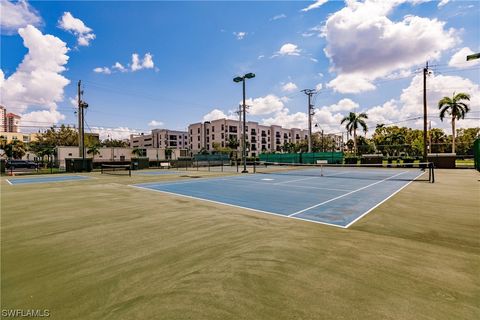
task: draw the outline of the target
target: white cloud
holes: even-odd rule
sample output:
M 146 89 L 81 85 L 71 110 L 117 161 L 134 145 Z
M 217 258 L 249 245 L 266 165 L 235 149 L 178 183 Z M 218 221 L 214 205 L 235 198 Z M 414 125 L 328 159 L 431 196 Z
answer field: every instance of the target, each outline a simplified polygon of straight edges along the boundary
M 347 2 L 347 6 L 328 17 L 324 27 L 322 35 L 326 38 L 327 45 L 324 51 L 332 65 L 331 71 L 337 72 L 338 77 L 330 82 L 330 86 L 342 93 L 351 93 L 375 89 L 372 81 L 378 78 L 384 77 L 396 70 L 404 70 L 423 63 L 428 60 L 435 60 L 440 58 L 442 52 L 452 47 L 459 41 L 454 29 L 446 29 L 443 21 L 415 16 L 406 16 L 400 21 L 393 21 L 387 17 L 392 11 L 395 6 L 406 1 L 399 0 L 395 1 L 371 1 L 361 2 L 351 1 Z M 349 89 L 351 84 L 355 88 Z M 350 84 L 345 86 L 345 81 Z
M 130 135 L 132 134 L 137 135 L 141 133 L 137 130 L 126 127 L 107 128 L 101 127 L 92 127 L 90 128 L 92 133 L 98 133 L 100 137 L 101 140 L 109 139 L 120 140 L 129 139 Z
M 214 109 L 202 117 L 202 120 L 203 122 L 207 121 L 211 121 L 219 119 L 238 119 L 238 116 L 235 116 L 233 112 L 230 112 L 228 115 L 226 114 L 222 111 L 218 109 Z
M 318 83 L 315 88 L 316 91 L 318 92 L 319 91 L 323 88 L 323 84 L 322 83 Z
M 466 61 L 466 56 L 475 53 L 468 47 L 464 47 L 455 53 L 451 58 L 448 64 L 448 65 L 453 67 L 460 68 L 472 66 L 479 64 L 480 64 L 480 59 L 473 60 L 469 61 Z
M 280 15 L 276 15 L 269 20 L 272 21 L 273 21 L 286 18 L 287 16 L 284 14 L 278 14 Z
M 112 69 L 115 69 L 121 72 L 125 72 L 128 71 L 121 63 L 117 62 L 112 66 Z
M 371 83 L 371 80 L 367 79 L 363 75 L 355 73 L 350 74 L 341 74 L 334 79 L 327 83 L 327 87 L 332 88 L 336 91 L 342 93 L 356 93 L 373 90 L 377 87 Z
M 22 131 L 37 131 L 39 126 L 43 126 L 52 125 L 57 123 L 65 119 L 65 115 L 62 114 L 56 110 L 56 107 L 53 107 L 49 110 L 44 110 L 34 111 L 27 113 L 22 114 L 22 117 L 20 121 L 20 125 L 24 127 Z
M 153 56 L 149 53 L 145 54 L 143 59 L 140 59 L 137 53 L 132 53 L 132 58 L 131 71 L 135 72 L 136 71 L 144 69 L 150 69 L 154 67 Z
M 96 35 L 92 32 L 93 30 L 85 25 L 83 21 L 79 19 L 74 17 L 70 12 L 65 12 L 61 18 L 58 23 L 58 27 L 64 30 L 68 31 L 72 33 L 77 37 L 78 45 L 81 46 L 88 46 L 91 40 L 95 39 Z
M 96 73 L 111 74 L 111 70 L 107 67 L 98 67 L 93 69 L 93 71 Z
M 287 108 L 286 108 L 269 118 L 263 119 L 262 118 L 261 123 L 265 125 L 279 125 L 286 128 L 298 128 L 305 129 L 308 121 L 306 113 L 299 112 L 291 114 Z
M 153 120 L 149 122 L 148 125 L 148 126 L 153 127 L 161 127 L 165 124 L 163 122 L 155 120 Z
M 233 32 L 233 34 L 237 39 L 238 40 L 243 40 L 244 38 L 247 34 L 247 32 Z
M 342 99 L 337 103 L 324 108 L 329 111 L 334 112 L 341 112 L 352 111 L 359 108 L 359 104 L 347 98 L 343 98 L 345 99 Z
M 480 112 L 480 86 L 468 79 L 457 76 L 434 75 L 430 75 L 427 80 L 427 96 L 428 114 L 438 119 L 438 101 L 445 96 L 451 97 L 454 92 L 463 92 L 471 95 L 471 100 L 469 104 L 472 112 Z M 422 88 L 423 82 L 423 75 L 416 75 L 412 80 L 408 88 L 404 89 L 400 97 L 400 100 L 403 105 L 402 108 L 402 113 L 407 116 L 423 115 L 423 92 L 418 88 Z M 478 120 L 476 125 L 478 127 Z M 464 121 L 459 121 L 460 123 Z
M 279 51 L 278 52 L 279 55 L 286 55 L 299 56 L 301 51 L 301 49 L 299 49 L 297 45 L 289 43 L 285 43 L 287 44 L 282 45 Z
M 148 126 L 163 126 L 164 124 L 163 122 L 155 120 L 151 120 L 148 124 Z
M 296 84 L 292 82 L 290 82 L 286 83 L 286 84 L 282 86 L 282 91 L 289 92 L 291 92 L 297 90 L 298 88 Z
M 439 8 L 444 6 L 451 1 L 449 0 L 441 0 L 438 5 Z
M 99 73 L 110 74 L 115 71 L 122 72 L 135 72 L 144 69 L 153 69 L 157 72 L 160 70 L 154 66 L 153 55 L 150 53 L 146 53 L 142 60 L 137 53 L 132 53 L 132 62 L 127 69 L 125 66 L 118 62 L 111 66 L 111 68 L 105 67 L 98 67 L 93 70 L 94 72 Z
M 65 43 L 55 36 L 49 35 L 43 35 L 38 29 L 30 25 L 18 30 L 28 51 L 14 73 L 5 79 L 3 72 L 0 72 L 0 103 L 8 108 L 16 109 L 20 113 L 25 113 L 24 120 L 33 121 L 38 118 L 41 121 L 51 121 L 53 123 L 64 118 L 56 111 L 57 103 L 63 100 L 64 88 L 71 82 L 60 73 L 64 72 L 69 58 L 67 55 L 68 49 Z M 43 108 L 47 110 L 31 112 L 26 112 L 29 107 Z
M 268 96 L 251 99 L 251 98 L 246 100 L 246 104 L 250 107 L 248 110 L 249 114 L 254 115 L 265 115 L 275 113 L 281 111 L 284 107 L 285 98 L 278 97 L 270 93 Z
M 300 10 L 303 12 L 305 12 L 318 8 L 327 2 L 329 0 L 316 0 L 314 3 L 309 5 L 309 6 Z
M 257 59 L 260 60 L 264 58 L 266 56 L 264 55 L 259 55 Z
M 394 122 L 398 121 L 402 119 L 406 119 L 406 115 L 403 114 L 398 105 L 396 101 L 392 99 L 392 100 L 386 102 L 380 106 L 375 106 L 366 110 L 368 117 L 367 123 L 369 127 L 374 129 L 377 124 L 390 124 Z M 406 125 L 409 123 L 399 123 L 399 126 Z
M 1 7 L 1 11 L 0 28 L 2 34 L 12 34 L 16 33 L 19 28 L 23 28 L 29 25 L 38 26 L 42 24 L 42 20 L 36 11 L 31 7 L 27 1 L 21 0 L 15 3 L 5 0 L 1 0 L 0 3 Z

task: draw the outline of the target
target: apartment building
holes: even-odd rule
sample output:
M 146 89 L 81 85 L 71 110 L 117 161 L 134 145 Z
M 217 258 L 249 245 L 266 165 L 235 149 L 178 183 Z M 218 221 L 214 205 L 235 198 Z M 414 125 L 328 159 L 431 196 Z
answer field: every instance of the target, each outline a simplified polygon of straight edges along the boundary
M 189 137 L 189 149 L 194 153 L 198 153 L 203 149 L 209 151 L 214 150 L 214 143 L 221 147 L 226 147 L 230 145 L 230 142 L 236 141 L 241 143 L 243 137 L 242 130 L 242 125 L 238 120 L 224 119 L 218 119 L 208 122 L 191 124 L 188 129 Z M 249 121 L 246 124 L 246 135 L 248 155 L 253 157 L 265 152 L 281 151 L 285 143 L 296 142 L 305 139 L 308 135 L 308 131 L 295 128 L 293 129 L 287 129 L 276 125 L 268 126 Z M 236 150 L 241 150 L 241 145 Z
M 151 134 L 130 135 L 130 146 L 133 148 L 159 148 L 182 149 L 188 149 L 188 133 L 184 131 L 179 131 L 164 129 L 155 129 L 151 131 Z
M 0 132 L 0 140 L 4 141 L 7 143 L 9 143 L 16 140 L 17 141 L 21 141 L 24 143 L 29 143 L 37 140 L 38 134 L 36 133 L 29 133 L 9 132 Z
M 6 132 L 6 113 L 7 115 L 6 108 L 4 106 L 0 105 L 0 132 Z
M 19 125 L 21 117 L 17 115 L 12 113 L 8 113 L 6 108 L 5 107 L 5 106 L 0 105 L 0 132 L 7 132 L 16 133 L 20 132 L 20 128 Z
M 19 125 L 21 117 L 15 114 L 11 113 L 7 113 L 6 116 L 6 132 L 10 132 L 17 133 L 21 130 L 19 130 Z

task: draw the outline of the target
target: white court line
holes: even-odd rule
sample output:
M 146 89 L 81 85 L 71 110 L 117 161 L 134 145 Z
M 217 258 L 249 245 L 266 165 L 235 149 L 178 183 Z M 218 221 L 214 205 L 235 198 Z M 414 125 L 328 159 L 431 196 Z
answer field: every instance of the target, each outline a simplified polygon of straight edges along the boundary
M 377 182 L 368 185 L 352 191 L 339 196 L 320 203 L 310 207 L 301 210 L 296 212 L 289 215 L 289 217 L 292 217 L 299 214 L 314 208 L 321 206 L 325 204 L 339 199 L 349 195 L 365 189 L 377 184 L 381 183 L 385 181 L 393 178 L 397 176 L 405 173 L 409 171 L 404 171 L 395 175 Z
M 323 175 L 311 177 L 299 179 L 284 181 L 276 183 L 274 183 L 274 185 L 278 185 L 283 184 L 300 181 L 308 180 L 318 178 L 322 178 L 339 175 L 350 173 L 350 171 L 346 171 L 348 172 L 344 172 L 327 175 Z M 274 174 L 276 173 L 271 173 Z
M 8 184 L 13 185 L 12 182 L 9 181 L 9 179 L 4 180 L 8 183 Z
M 421 176 L 427 172 L 423 172 L 418 175 L 411 181 L 406 184 L 393 193 L 383 200 L 368 210 L 355 219 L 347 225 L 346 224 L 345 228 L 351 227 L 350 226 L 362 218 L 369 213 L 382 204 L 388 200 L 392 197 L 410 184 L 414 181 Z
M 309 222 L 325 225 L 331 226 L 339 228 L 346 229 L 346 227 L 339 225 L 318 221 L 301 218 L 295 217 L 291 217 L 287 215 L 284 215 L 277 213 L 250 208 L 241 206 L 212 200 L 191 196 L 176 193 L 165 191 L 148 188 L 131 185 L 127 185 L 130 187 L 150 191 L 162 193 L 174 196 L 187 198 L 195 200 L 199 200 L 222 205 L 232 207 L 248 210 L 265 214 L 268 214 L 284 218 L 288 218 L 293 219 Z
M 344 189 L 327 188 L 319 187 L 308 186 L 290 185 L 282 185 L 278 183 L 274 183 L 262 182 L 254 180 L 232 180 L 230 179 L 225 181 L 230 182 L 236 182 L 234 183 L 240 182 L 249 183 L 247 184 L 254 183 L 269 186 L 273 185 L 281 187 L 286 187 L 290 188 L 291 187 L 295 187 L 313 189 L 325 190 L 338 191 L 347 192 L 345 191 L 350 191 L 352 190 Z M 299 180 L 294 180 L 297 181 Z

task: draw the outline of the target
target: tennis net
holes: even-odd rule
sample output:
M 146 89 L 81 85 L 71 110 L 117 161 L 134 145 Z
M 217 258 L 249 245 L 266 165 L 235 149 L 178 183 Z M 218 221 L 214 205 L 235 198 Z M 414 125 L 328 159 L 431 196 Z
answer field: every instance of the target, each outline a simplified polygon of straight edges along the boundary
M 290 164 L 267 162 L 261 162 L 255 166 L 255 173 L 264 174 L 289 175 L 295 176 L 318 177 L 345 179 L 387 180 L 408 181 L 427 181 L 432 183 L 435 181 L 434 164 L 429 162 L 421 163 L 368 164 Z
M 126 175 L 131 176 L 131 166 L 127 164 L 128 165 L 112 165 L 102 164 L 101 167 L 101 174 L 105 174 Z

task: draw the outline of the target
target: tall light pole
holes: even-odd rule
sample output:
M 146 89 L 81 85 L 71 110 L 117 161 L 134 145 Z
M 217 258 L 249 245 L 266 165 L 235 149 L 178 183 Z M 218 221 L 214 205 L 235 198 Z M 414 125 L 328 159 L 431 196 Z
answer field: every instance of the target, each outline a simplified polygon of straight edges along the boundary
M 243 140 L 242 153 L 242 159 L 244 168 L 242 172 L 243 173 L 248 173 L 248 171 L 246 167 L 246 142 L 247 144 L 246 137 L 246 99 L 245 80 L 247 79 L 251 79 L 255 77 L 255 73 L 248 73 L 243 76 L 239 76 L 234 78 L 233 81 L 237 83 L 242 81 L 243 95 L 242 111 L 243 121 L 243 135 L 242 142 Z

